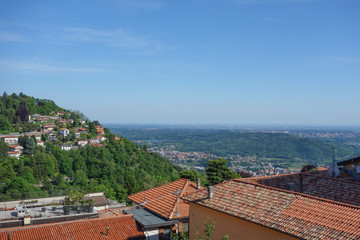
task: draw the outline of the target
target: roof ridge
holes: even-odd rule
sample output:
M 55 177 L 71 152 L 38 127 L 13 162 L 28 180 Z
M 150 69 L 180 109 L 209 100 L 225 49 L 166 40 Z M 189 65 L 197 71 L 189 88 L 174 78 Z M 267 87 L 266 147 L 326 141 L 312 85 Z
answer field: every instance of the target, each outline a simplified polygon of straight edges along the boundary
M 334 181 L 337 181 L 347 183 L 355 184 L 360 186 L 360 183 L 358 182 L 342 179 L 330 178 L 332 177 L 325 176 L 321 176 L 313 175 L 307 172 L 303 173 L 298 173 L 301 175 L 311 176 L 327 179 Z M 322 170 L 325 171 L 327 170 Z
M 171 219 L 172 219 L 174 213 L 176 209 L 176 207 L 181 198 L 183 194 L 183 191 L 187 189 L 186 188 L 188 185 L 190 181 L 191 180 L 185 179 L 186 181 L 182 188 L 181 189 L 177 189 L 177 191 L 180 190 L 179 196 L 174 203 L 172 210 L 169 214 L 168 218 Z
M 288 193 L 305 197 L 313 199 L 331 203 L 343 206 L 355 208 L 360 209 L 360 206 L 350 204 L 336 201 L 331 200 L 314 196 L 308 194 L 291 191 L 273 187 L 268 186 L 257 183 L 247 182 L 248 181 L 243 181 L 240 179 L 233 179 L 228 181 L 235 181 L 239 182 L 256 186 L 268 189 L 277 191 L 282 192 Z
M 185 193 L 183 192 L 187 190 L 186 189 L 190 182 L 193 182 L 187 179 L 185 180 L 187 180 L 184 185 L 182 189 L 181 190 L 179 197 L 179 198 Z
M 0 229 L 0 233 L 3 232 L 11 231 L 26 230 L 36 228 L 44 227 L 48 227 L 58 225 L 70 224 L 77 223 L 92 221 L 101 221 L 108 220 L 111 218 L 127 218 L 132 217 L 132 214 L 126 214 L 124 215 L 115 216 L 103 217 L 93 217 L 82 219 L 73 220 L 67 221 L 58 222 L 39 224 L 35 225 L 21 226 Z
M 272 175 L 266 176 L 252 177 L 246 178 L 249 179 L 255 180 L 270 179 L 279 177 L 288 176 L 303 175 L 316 177 L 320 178 L 329 179 L 335 181 L 343 182 L 346 183 L 350 183 L 355 184 L 360 186 L 360 183 L 348 180 L 341 179 L 337 179 L 325 176 L 319 176 L 311 173 L 311 171 L 307 171 L 307 172 L 300 173 L 302 172 L 294 173 L 290 173 L 278 175 Z M 328 170 L 316 170 L 318 171 L 313 171 L 316 172 L 324 172 Z M 239 179 L 241 179 L 240 177 Z

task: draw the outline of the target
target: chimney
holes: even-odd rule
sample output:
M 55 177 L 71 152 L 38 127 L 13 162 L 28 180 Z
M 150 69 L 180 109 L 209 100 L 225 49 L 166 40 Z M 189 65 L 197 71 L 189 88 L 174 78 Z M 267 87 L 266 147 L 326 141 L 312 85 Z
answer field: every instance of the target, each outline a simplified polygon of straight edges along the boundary
M 7 233 L 8 239 L 9 240 L 11 240 L 11 233 Z
M 200 178 L 199 177 L 197 180 L 197 190 L 201 190 L 200 189 L 201 184 L 200 186 L 201 182 Z
M 23 219 L 23 225 L 25 226 L 26 225 L 30 225 L 31 223 L 31 216 L 29 215 L 25 215 Z
M 109 236 L 109 227 L 106 227 L 106 236 Z
M 208 188 L 207 186 L 208 194 L 208 199 L 211 199 L 213 196 L 214 195 L 213 188 L 214 187 L 210 186 Z

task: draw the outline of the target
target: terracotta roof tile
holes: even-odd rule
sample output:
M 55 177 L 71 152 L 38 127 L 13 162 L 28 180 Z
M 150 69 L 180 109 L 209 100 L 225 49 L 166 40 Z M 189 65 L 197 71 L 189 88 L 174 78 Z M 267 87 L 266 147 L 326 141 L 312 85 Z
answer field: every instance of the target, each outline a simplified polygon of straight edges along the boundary
M 11 144 L 10 143 L 9 148 L 14 148 L 19 147 L 23 148 L 21 145 L 17 144 Z
M 125 210 L 131 210 L 134 208 L 130 207 L 122 207 L 118 208 L 110 208 L 98 211 L 99 213 L 99 217 L 109 217 L 125 215 L 123 212 Z
M 173 193 L 178 190 L 181 191 L 180 198 L 185 195 L 189 193 L 197 191 L 197 185 L 189 180 L 183 179 L 179 179 L 179 180 L 157 187 L 151 189 L 146 191 L 141 192 L 128 196 L 130 200 L 138 204 L 140 204 L 146 196 L 146 204 L 143 206 L 147 209 L 158 214 L 167 219 L 173 219 L 187 217 L 189 216 L 189 205 L 181 199 L 179 201 L 179 211 L 180 215 L 178 217 L 176 214 L 177 209 L 176 208 L 177 196 Z M 203 189 L 203 187 L 200 188 Z
M 106 240 L 117 239 L 142 238 L 144 234 L 137 225 L 131 214 L 113 217 L 91 219 L 51 224 L 38 225 L 4 229 L 0 229 L 0 240 L 8 240 L 8 234 L 9 232 L 12 240 L 31 240 L 35 239 L 52 240 L 67 240 L 74 239 L 78 240 L 99 239 L 108 239 Z M 109 227 L 109 233 L 106 237 L 106 227 Z
M 301 188 L 300 182 L 302 177 L 302 193 L 308 194 L 317 197 L 360 206 L 360 183 L 353 181 L 348 181 L 348 179 L 345 172 L 342 172 L 343 176 L 339 178 L 331 178 L 327 176 L 327 171 L 316 171 L 318 172 L 295 173 L 291 174 L 275 175 L 263 177 L 244 178 L 243 181 L 251 182 L 256 183 L 267 186 L 291 191 L 300 192 Z
M 196 204 L 210 208 L 270 228 L 280 231 L 293 236 L 305 239 L 360 239 L 360 207 L 340 202 L 337 202 L 308 195 L 263 185 L 247 179 L 236 179 L 221 183 L 213 186 L 214 192 L 214 196 L 210 199 L 207 198 L 208 190 L 202 190 L 188 195 L 183 198 Z M 258 177 L 257 181 L 261 180 Z

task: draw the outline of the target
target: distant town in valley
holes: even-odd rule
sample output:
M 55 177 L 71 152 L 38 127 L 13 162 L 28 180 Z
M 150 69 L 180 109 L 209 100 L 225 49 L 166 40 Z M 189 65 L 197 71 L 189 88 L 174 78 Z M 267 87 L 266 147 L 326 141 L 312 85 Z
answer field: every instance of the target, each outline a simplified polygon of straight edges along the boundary
M 137 125 L 115 124 L 104 124 L 113 132 L 119 135 L 130 139 L 140 147 L 146 146 L 148 151 L 157 153 L 168 159 L 173 163 L 185 169 L 194 169 L 200 172 L 204 171 L 207 161 L 213 159 L 224 158 L 229 161 L 229 167 L 235 171 L 244 171 L 249 173 L 253 176 L 261 176 L 294 172 L 298 172 L 305 164 L 312 164 L 318 166 L 327 167 L 333 161 L 333 156 L 332 147 L 334 147 L 334 156 L 335 160 L 342 160 L 360 154 L 360 127 L 354 127 L 350 128 L 332 127 L 275 127 L 253 126 L 249 127 L 243 126 L 198 125 L 194 126 L 172 125 Z M 231 149 L 228 145 L 224 146 L 227 141 L 229 131 L 232 135 L 231 138 L 244 139 L 248 142 L 256 135 L 266 134 L 267 137 L 271 137 L 275 146 L 281 147 L 285 137 L 289 141 L 303 141 L 305 145 L 316 143 L 317 150 L 326 151 L 320 154 L 316 151 L 311 158 L 302 157 L 301 150 L 287 149 L 280 153 L 280 156 L 273 156 L 273 152 L 263 153 L 261 147 L 254 151 L 252 149 L 253 145 L 248 145 L 243 154 L 236 154 L 238 151 L 237 146 Z M 261 146 L 262 138 L 258 141 L 251 143 Z M 196 148 L 199 142 L 202 143 L 201 150 Z M 220 152 L 218 148 L 225 148 L 227 151 Z M 217 138 L 216 143 L 213 141 L 214 135 Z M 208 146 L 208 149 L 204 149 L 203 145 Z M 243 147 L 239 145 L 238 148 Z

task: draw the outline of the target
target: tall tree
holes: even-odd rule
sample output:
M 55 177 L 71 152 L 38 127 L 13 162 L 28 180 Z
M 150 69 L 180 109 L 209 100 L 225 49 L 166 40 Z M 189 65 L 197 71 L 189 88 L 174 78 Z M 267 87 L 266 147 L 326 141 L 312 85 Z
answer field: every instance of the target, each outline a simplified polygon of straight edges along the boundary
M 27 138 L 24 145 L 24 154 L 28 154 L 29 155 L 33 154 L 34 150 L 36 145 L 33 139 L 34 138 Z
M 29 113 L 26 107 L 22 104 L 21 103 L 18 107 L 18 109 L 16 113 L 16 116 L 20 116 L 21 121 L 23 122 L 27 122 L 29 119 Z
M 1 141 L 0 142 L 0 159 L 4 158 L 5 157 L 6 157 L 8 150 L 9 152 L 9 148 L 8 146 L 5 142 Z
M 231 170 L 227 165 L 228 160 L 221 158 L 220 158 L 216 160 L 209 160 L 207 163 L 208 167 L 205 170 L 205 171 L 207 175 L 208 184 L 209 186 L 220 183 L 221 182 L 225 180 L 228 180 L 241 177 L 237 174 L 237 173 Z

